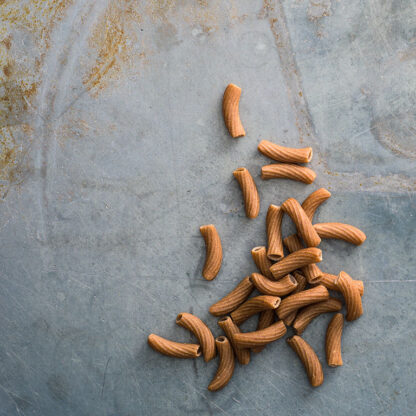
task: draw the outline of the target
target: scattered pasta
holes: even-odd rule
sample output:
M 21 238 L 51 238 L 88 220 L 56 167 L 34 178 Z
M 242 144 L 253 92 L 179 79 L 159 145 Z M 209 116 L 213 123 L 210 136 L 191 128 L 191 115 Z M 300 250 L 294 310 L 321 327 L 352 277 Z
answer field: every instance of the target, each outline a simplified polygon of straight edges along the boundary
M 259 213 L 260 207 L 260 201 L 256 185 L 249 171 L 245 168 L 238 168 L 232 173 L 238 182 L 242 191 L 245 208 L 246 216 L 252 219 L 257 217 Z
M 307 284 L 307 279 L 302 274 L 298 272 L 294 272 L 293 275 L 298 284 L 296 288 L 291 294 L 295 294 L 301 292 L 306 288 Z M 295 319 L 297 315 L 298 310 L 295 310 L 292 312 L 283 319 L 284 323 L 288 326 L 292 324 Z
M 341 366 L 343 365 L 341 350 L 341 341 L 344 322 L 343 315 L 340 313 L 336 313 L 333 317 L 328 326 L 326 334 L 326 340 L 325 345 L 326 357 L 328 365 L 332 367 Z
M 160 353 L 171 357 L 180 358 L 195 358 L 201 356 L 201 349 L 200 345 L 187 343 L 180 343 L 169 340 L 154 334 L 150 334 L 148 337 L 148 344 L 155 350 Z
M 322 273 L 318 283 L 323 285 L 329 289 L 335 291 L 340 292 L 340 288 L 335 284 L 335 280 L 336 280 L 338 276 L 326 273 Z M 361 296 L 364 294 L 364 285 L 363 281 L 359 280 L 353 280 L 354 285 L 358 290 Z
M 314 224 L 314 227 L 318 234 L 321 238 L 336 239 L 340 239 L 355 245 L 361 245 L 366 239 L 366 235 L 358 228 L 348 224 L 338 223 L 326 223 Z
M 324 188 L 320 188 L 309 195 L 304 201 L 301 205 L 311 222 L 317 208 L 331 196 L 330 192 Z
M 224 121 L 229 132 L 232 137 L 235 138 L 245 136 L 245 131 L 241 122 L 239 114 L 239 102 L 241 94 L 241 88 L 233 84 L 229 84 L 226 89 L 224 93 L 223 100 L 223 113 Z
M 252 348 L 256 347 L 263 346 L 280 338 L 285 335 L 287 331 L 286 327 L 281 320 L 263 329 L 245 333 L 239 333 L 235 335 L 235 341 L 237 345 L 242 348 Z
M 210 224 L 211 225 L 205 225 L 200 227 L 200 231 L 205 241 L 206 249 L 206 256 L 205 263 L 202 274 L 206 280 L 213 280 L 217 275 L 220 269 L 222 262 L 222 247 L 220 238 L 218 233 L 214 225 Z
M 273 261 L 278 261 L 284 256 L 283 247 L 281 227 L 284 212 L 283 212 L 279 206 L 274 205 L 270 205 L 267 213 L 266 220 L 266 225 L 268 241 L 267 254 L 268 258 Z
M 258 331 L 267 328 L 275 322 L 275 315 L 274 310 L 267 310 L 260 312 L 258 320 L 257 328 L 256 330 Z M 268 344 L 266 344 L 251 348 L 252 352 L 257 353 L 261 352 L 265 347 Z
M 241 324 L 253 315 L 262 311 L 269 309 L 276 309 L 280 304 L 281 298 L 274 296 L 262 295 L 251 298 L 245 302 L 235 310 L 231 313 L 231 317 L 237 326 Z
M 266 165 L 261 168 L 261 178 L 264 180 L 272 179 L 276 178 L 289 179 L 309 184 L 313 183 L 316 177 L 316 173 L 312 169 L 305 167 L 293 164 L 279 163 L 275 163 L 277 164 Z
M 298 149 L 281 146 L 266 140 L 262 140 L 258 146 L 258 150 L 264 155 L 279 162 L 290 163 L 307 163 L 311 161 L 313 154 L 312 148 L 310 147 Z
M 345 271 L 341 271 L 338 277 L 335 281 L 335 285 L 336 284 L 340 290 L 345 300 L 347 312 L 346 318 L 348 322 L 359 318 L 363 314 L 363 310 L 361 297 L 359 291 L 355 285 L 354 286 L 353 280 Z
M 297 288 L 298 284 L 297 280 L 293 276 L 289 274 L 283 278 L 277 281 L 272 281 L 264 276 L 258 273 L 254 273 L 250 276 L 250 280 L 259 292 L 265 295 L 280 296 L 278 297 L 284 296 L 292 292 Z
M 269 278 L 273 278 L 273 276 L 269 268 L 273 265 L 267 256 L 266 252 L 266 248 L 263 246 L 260 246 L 253 248 L 251 252 L 252 256 L 252 257 L 257 267 L 262 274 Z
M 223 388 L 227 385 L 233 374 L 235 365 L 234 356 L 233 350 L 229 341 L 225 336 L 220 336 L 215 339 L 215 344 L 219 353 L 219 357 L 220 361 L 217 371 L 213 379 L 209 385 L 207 390 L 213 391 L 217 391 Z
M 218 324 L 225 334 L 231 343 L 238 361 L 240 364 L 245 365 L 250 362 L 250 349 L 240 348 L 235 344 L 234 339 L 235 334 L 240 333 L 240 328 L 233 322 L 232 318 L 228 316 L 218 320 Z

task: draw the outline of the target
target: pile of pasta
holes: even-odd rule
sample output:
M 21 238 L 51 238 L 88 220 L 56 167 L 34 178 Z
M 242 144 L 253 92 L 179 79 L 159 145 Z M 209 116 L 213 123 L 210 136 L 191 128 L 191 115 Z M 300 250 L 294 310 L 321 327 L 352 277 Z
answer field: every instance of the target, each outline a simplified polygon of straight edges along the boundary
M 314 350 L 302 336 L 308 326 L 318 315 L 335 312 L 326 330 L 325 347 L 327 365 L 334 367 L 342 365 L 341 340 L 345 316 L 340 312 L 344 303 L 338 298 L 331 297 L 329 291 L 340 292 L 345 303 L 347 321 L 354 321 L 363 314 L 362 299 L 364 288 L 362 280 L 355 280 L 344 271 L 334 275 L 323 272 L 317 265 L 322 259 L 322 251 L 317 247 L 323 239 L 340 239 L 356 245 L 361 245 L 367 236 L 359 229 L 351 225 L 335 222 L 313 224 L 313 217 L 318 207 L 332 195 L 328 190 L 321 188 L 311 193 L 301 204 L 295 198 L 289 198 L 280 205 L 269 205 L 266 218 L 267 246 L 253 247 L 251 254 L 259 272 L 246 277 L 229 293 L 209 308 L 211 314 L 219 318 L 218 325 L 225 334 L 214 339 L 212 332 L 202 320 L 190 313 L 180 313 L 176 319 L 176 323 L 192 332 L 198 340 L 197 344 L 175 342 L 153 334 L 149 335 L 148 342 L 153 349 L 165 355 L 181 358 L 196 358 L 202 354 L 206 363 L 219 355 L 219 363 L 216 374 L 207 389 L 217 391 L 226 386 L 234 373 L 235 359 L 244 366 L 250 362 L 251 353 L 259 353 L 269 344 L 283 337 L 287 332 L 287 327 L 291 326 L 296 334 L 286 339 L 289 345 L 298 356 L 304 366 L 311 385 L 315 387 L 320 386 L 324 379 L 322 366 Z M 312 170 L 297 164 L 310 162 L 313 153 L 311 148 L 297 149 L 285 147 L 263 140 L 258 146 L 258 150 L 266 156 L 279 162 L 262 167 L 262 179 L 283 178 L 312 183 L 316 176 Z M 213 280 L 220 271 L 223 256 L 220 237 L 214 224 L 199 227 L 206 244 L 206 257 L 202 275 L 206 280 Z M 225 123 L 232 137 L 240 137 L 245 135 L 238 112 L 241 89 L 231 83 L 224 92 L 223 111 Z M 241 188 L 247 218 L 257 218 L 260 208 L 260 201 L 255 182 L 246 168 L 238 168 L 233 173 Z M 296 227 L 296 233 L 282 238 L 282 221 L 285 214 L 290 217 Z M 241 325 L 254 315 L 259 315 L 256 331 L 242 332 Z

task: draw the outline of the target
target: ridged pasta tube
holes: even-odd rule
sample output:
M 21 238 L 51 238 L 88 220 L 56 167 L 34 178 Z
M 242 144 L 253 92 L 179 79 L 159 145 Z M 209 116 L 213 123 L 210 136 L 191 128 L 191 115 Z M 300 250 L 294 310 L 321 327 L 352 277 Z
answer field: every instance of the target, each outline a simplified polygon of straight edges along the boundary
M 322 275 L 320 279 L 318 284 L 320 284 L 324 285 L 328 289 L 335 291 L 340 292 L 340 288 L 335 284 L 335 280 L 336 280 L 338 276 L 326 273 L 322 273 Z M 364 285 L 363 281 L 359 280 L 353 280 L 354 285 L 358 290 L 361 296 L 364 294 Z
M 233 173 L 240 186 L 243 195 L 243 199 L 245 204 L 245 212 L 247 217 L 252 219 L 257 217 L 259 213 L 260 207 L 260 201 L 256 185 L 249 171 L 245 168 L 237 168 Z
M 342 313 L 337 313 L 333 317 L 328 326 L 326 334 L 326 341 L 325 345 L 326 355 L 327 364 L 332 367 L 341 366 L 343 365 L 341 350 L 341 341 L 344 321 Z
M 180 343 L 169 340 L 159 336 L 155 334 L 150 334 L 148 337 L 148 343 L 153 349 L 162 354 L 168 356 L 178 358 L 195 358 L 201 356 L 201 349 L 200 345 L 196 344 L 184 343 Z
M 234 311 L 231 313 L 231 317 L 237 326 L 241 324 L 253 315 L 262 311 L 269 309 L 276 309 L 280 304 L 281 298 L 274 296 L 263 295 L 251 298 L 245 302 Z
M 305 276 L 298 272 L 294 272 L 293 275 L 296 280 L 298 284 L 296 288 L 292 293 L 293 294 L 302 292 L 306 287 L 307 283 Z M 295 310 L 292 312 L 287 316 L 283 319 L 284 323 L 288 326 L 292 325 L 292 324 L 295 319 L 297 315 L 298 310 Z
M 217 391 L 223 388 L 227 385 L 233 374 L 235 365 L 234 354 L 233 350 L 229 341 L 225 336 L 220 336 L 215 339 L 216 347 L 219 353 L 219 365 L 216 373 L 213 379 L 209 385 L 207 390 L 213 391 Z
M 272 265 L 271 261 L 268 258 L 266 252 L 266 248 L 264 246 L 260 246 L 253 248 L 251 252 L 252 256 L 252 257 L 257 267 L 262 274 L 271 279 L 273 279 L 273 276 L 270 270 L 270 268 Z
M 284 296 L 294 291 L 298 284 L 296 280 L 293 276 L 289 274 L 283 278 L 277 281 L 272 281 L 261 274 L 257 273 L 253 273 L 250 277 L 251 281 L 259 292 L 265 295 L 280 296 L 278 297 Z
M 204 267 L 202 273 L 203 277 L 207 280 L 213 280 L 217 275 L 220 269 L 222 262 L 222 247 L 220 238 L 218 233 L 214 225 L 210 224 L 211 225 L 205 225 L 200 227 L 200 231 L 205 241 L 206 249 L 206 257 Z
M 263 346 L 280 338 L 285 335 L 287 331 L 286 327 L 281 320 L 263 329 L 251 332 L 244 333 L 240 333 L 235 335 L 235 342 L 239 347 L 244 348 L 253 348 Z
M 264 180 L 272 179 L 276 178 L 289 179 L 309 184 L 313 183 L 316 177 L 316 173 L 312 169 L 294 164 L 280 163 L 266 165 L 261 168 L 261 178 Z
M 272 142 L 266 140 L 262 140 L 258 146 L 258 150 L 264 155 L 279 162 L 290 163 L 307 163 L 311 160 L 313 155 L 313 151 L 311 147 L 303 148 L 293 148 L 281 146 Z
M 363 310 L 361 297 L 359 291 L 355 285 L 354 286 L 353 280 L 345 271 L 341 271 L 338 277 L 335 281 L 335 283 L 339 288 L 345 300 L 347 312 L 346 318 L 348 322 L 359 318 L 363 314 Z
M 229 84 L 226 88 L 223 96 L 223 100 L 222 105 L 224 121 L 229 132 L 232 137 L 235 138 L 245 136 L 245 131 L 241 122 L 239 114 L 239 104 L 241 93 L 241 88 L 233 84 Z
M 336 239 L 340 239 L 355 245 L 361 245 L 366 239 L 366 234 L 356 227 L 348 224 L 338 223 L 334 222 L 332 223 L 324 223 L 314 224 L 314 227 L 318 234 L 321 238 Z
M 274 261 L 278 261 L 284 256 L 283 247 L 281 226 L 284 213 L 279 206 L 274 205 L 270 205 L 267 212 L 266 221 L 266 225 L 268 241 L 267 252 L 267 256 L 270 260 Z
M 235 344 L 234 339 L 234 335 L 241 332 L 239 328 L 233 321 L 230 316 L 225 316 L 227 317 L 221 318 L 218 322 L 218 324 L 225 334 L 231 343 L 238 361 L 241 365 L 247 365 L 250 361 L 250 349 L 246 349 L 240 348 Z
M 330 192 L 324 188 L 320 188 L 309 195 L 304 201 L 301 205 L 311 222 L 317 208 L 332 195 Z
M 274 310 L 266 310 L 261 312 L 260 312 L 258 320 L 257 328 L 256 330 L 258 331 L 268 327 L 274 323 L 275 321 L 275 315 Z M 251 352 L 258 353 L 260 352 L 265 348 L 266 344 L 265 345 L 261 345 L 250 349 L 253 351 Z

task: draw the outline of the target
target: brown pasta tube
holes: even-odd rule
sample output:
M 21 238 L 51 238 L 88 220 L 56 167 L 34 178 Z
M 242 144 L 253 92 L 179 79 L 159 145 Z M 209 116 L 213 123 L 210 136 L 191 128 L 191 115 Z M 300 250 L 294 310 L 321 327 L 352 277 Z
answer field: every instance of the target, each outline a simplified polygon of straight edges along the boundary
M 257 327 L 257 331 L 261 330 L 268 327 L 274 323 L 275 321 L 275 314 L 274 310 L 264 310 L 266 311 L 262 311 L 259 315 Z M 255 353 L 259 353 L 265 348 L 266 344 L 255 347 L 250 349 Z
M 290 254 L 284 258 L 279 262 L 272 265 L 270 269 L 274 279 L 278 279 L 292 272 L 297 269 L 304 267 L 304 266 L 322 261 L 322 253 L 320 249 L 313 247 L 302 249 Z
M 301 292 L 306 288 L 307 282 L 306 278 L 302 274 L 298 272 L 294 272 L 293 275 L 296 280 L 298 284 L 296 288 L 292 293 L 293 294 Z M 284 323 L 288 326 L 292 325 L 292 324 L 295 319 L 297 315 L 297 310 L 292 311 L 287 317 L 283 319 Z
M 363 314 L 363 310 L 361 298 L 359 291 L 353 283 L 353 279 L 345 272 L 341 271 L 338 277 L 335 281 L 335 283 L 339 288 L 345 300 L 347 312 L 346 318 L 348 322 L 357 319 Z
M 266 248 L 264 246 L 260 246 L 253 248 L 251 252 L 252 256 L 252 257 L 257 267 L 262 274 L 267 277 L 273 279 L 273 276 L 270 270 L 270 268 L 272 265 L 271 261 L 268 258 L 266 252 Z
M 156 351 L 167 356 L 178 358 L 195 358 L 201 356 L 201 349 L 200 345 L 187 343 L 180 343 L 169 340 L 154 334 L 150 334 L 148 337 L 148 344 Z
M 192 314 L 186 313 L 177 314 L 176 323 L 192 332 L 198 340 L 201 346 L 205 362 L 207 362 L 214 358 L 216 354 L 214 337 L 211 331 L 208 327 L 202 320 Z
M 276 309 L 280 304 L 281 299 L 279 297 L 273 296 L 262 295 L 251 298 L 245 302 L 235 310 L 231 313 L 231 317 L 237 326 L 241 324 L 253 315 L 262 311 L 269 309 Z
M 249 277 L 247 276 L 228 294 L 209 308 L 210 313 L 215 316 L 223 316 L 231 312 L 235 309 L 248 298 L 248 297 L 254 289 L 254 286 Z
M 329 292 L 324 286 L 320 285 L 311 289 L 305 290 L 301 292 L 291 295 L 282 300 L 277 310 L 277 314 L 279 318 L 284 320 L 288 315 L 292 312 L 308 305 L 316 303 L 325 300 L 329 299 Z
M 323 382 L 323 373 L 321 364 L 316 354 L 310 345 L 304 340 L 296 335 L 292 337 L 287 339 L 287 341 L 290 346 L 296 353 L 300 359 L 304 366 L 311 385 L 314 387 L 320 386 Z
M 281 259 L 284 255 L 283 248 L 281 227 L 283 216 L 283 212 L 279 206 L 274 205 L 270 205 L 267 213 L 266 220 L 266 224 L 268 240 L 267 257 L 273 261 L 277 261 Z
M 316 303 L 304 308 L 299 311 L 293 324 L 293 327 L 297 335 L 301 335 L 311 321 L 321 314 L 331 312 L 335 312 L 341 310 L 343 304 L 337 299 L 333 298 L 329 298 L 328 300 Z
M 217 323 L 224 332 L 231 343 L 238 361 L 240 364 L 245 365 L 250 362 L 250 349 L 243 349 L 237 347 L 234 341 L 234 335 L 241 332 L 238 326 L 232 321 L 231 317 L 227 316 L 228 317 L 221 318 Z
M 272 281 L 264 276 L 258 273 L 253 273 L 250 277 L 251 281 L 259 292 L 266 295 L 279 296 L 284 296 L 294 291 L 298 284 L 295 278 L 289 274 L 283 278 L 277 281 Z
M 342 366 L 343 364 L 341 352 L 341 340 L 344 322 L 342 313 L 337 313 L 333 317 L 328 326 L 326 334 L 326 342 L 325 346 L 327 363 L 330 367 Z
M 264 155 L 279 162 L 290 163 L 308 163 L 312 158 L 313 152 L 311 147 L 296 149 L 298 148 L 292 148 L 281 146 L 266 140 L 262 140 L 258 146 L 258 150 Z
M 322 275 L 320 279 L 318 284 L 322 284 L 323 285 L 328 289 L 335 291 L 340 292 L 340 288 L 335 284 L 335 279 L 336 281 L 337 277 L 338 276 L 326 273 L 322 273 Z M 364 285 L 363 281 L 359 280 L 353 280 L 354 285 L 358 290 L 361 296 L 364 294 Z
M 325 238 L 340 239 L 355 245 L 361 245 L 366 239 L 366 234 L 356 227 L 348 224 L 339 223 L 333 222 L 335 223 L 323 223 L 315 224 L 314 227 L 318 234 L 321 238 Z
M 203 277 L 207 280 L 213 280 L 217 275 L 220 269 L 222 262 L 222 247 L 220 238 L 218 233 L 214 225 L 210 224 L 211 225 L 205 225 L 200 227 L 200 231 L 205 241 L 206 249 L 206 257 L 204 267 L 202 273 Z
M 324 188 L 320 188 L 309 195 L 304 201 L 301 205 L 311 222 L 317 208 L 332 195 L 330 192 Z
M 287 331 L 286 327 L 281 320 L 263 329 L 251 332 L 235 334 L 235 342 L 239 347 L 244 348 L 253 348 L 263 346 L 280 338 L 285 335 Z
M 298 233 L 305 243 L 307 247 L 314 247 L 320 244 L 321 240 L 308 217 L 297 200 L 293 198 L 289 198 L 283 203 L 281 207 L 283 211 L 287 213 L 292 219 L 296 226 Z
M 247 217 L 252 219 L 257 217 L 259 213 L 260 207 L 260 201 L 256 185 L 249 171 L 245 168 L 238 168 L 232 173 L 238 182 L 242 191 L 245 205 L 245 212 Z
M 207 390 L 213 391 L 217 391 L 221 389 L 227 385 L 233 374 L 235 363 L 233 350 L 229 341 L 225 336 L 220 336 L 215 339 L 215 344 L 217 349 L 219 353 L 219 357 L 220 361 L 217 371 L 213 379 L 209 385 Z
M 277 164 L 266 165 L 261 168 L 261 179 L 266 180 L 276 178 L 290 179 L 296 181 L 302 182 L 307 184 L 311 184 L 316 178 L 316 173 L 312 169 L 294 164 L 280 163 L 275 163 Z
M 223 110 L 223 115 L 226 126 L 231 136 L 234 138 L 245 136 L 245 131 L 241 122 L 239 114 L 239 102 L 241 94 L 241 88 L 233 84 L 229 84 L 226 89 L 224 93 L 222 106 Z

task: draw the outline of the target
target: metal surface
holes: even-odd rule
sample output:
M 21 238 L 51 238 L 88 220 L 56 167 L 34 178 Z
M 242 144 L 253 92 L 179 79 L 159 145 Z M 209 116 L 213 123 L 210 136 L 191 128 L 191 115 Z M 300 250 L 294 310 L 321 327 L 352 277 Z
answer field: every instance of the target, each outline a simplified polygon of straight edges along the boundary
M 415 415 L 416 364 L 415 313 L 416 164 L 415 113 L 416 6 L 413 1 L 352 0 L 244 1 L 54 1 L 1 1 L 0 181 L 2 197 L 0 223 L 0 415 L 255 415 L 343 415 Z M 229 386 L 214 395 L 206 390 L 217 364 L 200 360 L 176 360 L 158 355 L 145 344 L 150 331 L 176 340 L 191 340 L 189 333 L 175 325 L 176 313 L 190 311 L 203 318 L 219 334 L 215 319 L 208 314 L 208 307 L 254 269 L 249 249 L 265 242 L 265 217 L 267 206 L 293 196 L 300 200 L 322 185 L 334 195 L 320 210 L 316 221 L 345 221 L 364 229 L 369 239 L 359 249 L 340 242 L 323 241 L 323 269 L 334 274 L 342 269 L 365 281 L 364 317 L 346 326 L 343 341 L 344 367 L 335 369 L 324 366 L 325 382 L 319 389 L 310 388 L 301 365 L 283 339 L 268 347 L 246 367 L 238 366 Z M 294 146 L 313 145 L 315 155 L 311 165 L 319 175 L 311 186 L 281 180 L 262 182 L 258 171 L 268 161 L 255 150 L 260 138 Z M 218 279 L 208 283 L 201 278 L 204 249 L 198 226 L 214 222 L 223 238 L 224 262 Z M 242 86 L 241 116 L 248 135 L 235 141 L 227 136 L 220 112 L 221 96 L 228 81 Z M 261 214 L 256 220 L 246 220 L 240 192 L 231 171 L 245 165 L 254 174 L 261 196 Z M 324 363 L 324 334 L 329 315 L 315 320 L 303 335 Z

